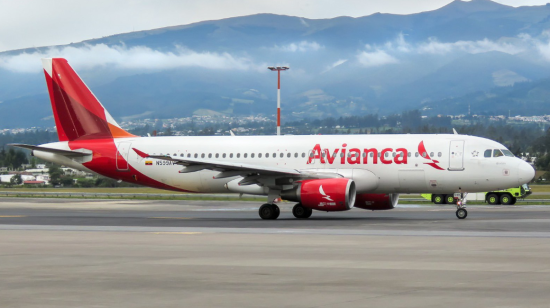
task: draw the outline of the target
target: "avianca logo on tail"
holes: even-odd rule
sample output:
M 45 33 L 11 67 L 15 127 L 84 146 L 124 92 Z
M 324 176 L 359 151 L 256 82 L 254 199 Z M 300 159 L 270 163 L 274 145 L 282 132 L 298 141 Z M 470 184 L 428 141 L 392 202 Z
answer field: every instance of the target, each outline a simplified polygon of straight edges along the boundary
M 328 201 L 332 201 L 330 202 L 334 201 L 334 200 L 330 198 L 330 196 L 325 193 L 323 189 L 322 185 L 319 186 L 319 191 L 322 196 L 323 194 L 323 198 L 327 200 Z
M 381 150 L 374 148 L 366 148 L 362 149 L 356 148 L 347 148 L 347 144 L 343 143 L 341 148 L 338 148 L 331 151 L 330 149 L 323 149 L 320 144 L 316 144 L 310 153 L 307 164 L 315 163 L 316 160 L 323 164 L 333 164 L 338 156 L 340 158 L 340 164 L 378 164 L 379 160 L 383 164 L 408 164 L 409 153 L 406 148 L 385 148 Z M 432 159 L 426 150 L 423 141 L 421 141 L 418 146 L 418 152 L 421 157 L 431 162 L 424 163 L 438 170 L 445 170 L 438 165 L 439 161 Z

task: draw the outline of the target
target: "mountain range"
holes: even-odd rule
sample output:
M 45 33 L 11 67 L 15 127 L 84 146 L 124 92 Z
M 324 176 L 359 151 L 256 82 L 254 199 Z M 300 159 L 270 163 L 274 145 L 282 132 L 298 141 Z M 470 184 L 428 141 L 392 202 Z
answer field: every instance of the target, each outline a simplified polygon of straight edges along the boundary
M 356 18 L 309 19 L 300 17 L 262 14 L 121 34 L 64 45 L 0 52 L 0 128 L 54 126 L 40 62 L 40 57 L 65 57 L 77 71 L 115 118 L 121 122 L 144 118 L 171 118 L 205 114 L 236 115 L 275 114 L 276 88 L 276 74 L 267 70 L 267 66 L 286 65 L 292 69 L 282 73 L 282 104 L 283 120 L 376 113 L 383 115 L 419 108 L 426 114 L 463 114 L 469 104 L 472 113 L 497 114 L 508 113 L 524 115 L 550 113 L 550 98 L 545 95 L 550 74 L 550 5 L 540 6 L 510 7 L 487 0 L 474 0 L 467 2 L 457 0 L 437 10 L 409 15 L 377 14 Z

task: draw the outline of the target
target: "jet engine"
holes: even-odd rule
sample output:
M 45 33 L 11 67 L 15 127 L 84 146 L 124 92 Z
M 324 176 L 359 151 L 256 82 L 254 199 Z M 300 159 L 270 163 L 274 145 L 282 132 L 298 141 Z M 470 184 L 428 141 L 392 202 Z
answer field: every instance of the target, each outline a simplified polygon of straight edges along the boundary
M 389 210 L 394 208 L 398 204 L 399 194 L 395 193 L 393 194 L 358 194 L 356 197 L 354 207 L 369 210 Z
M 299 202 L 305 207 L 312 209 L 323 211 L 345 211 L 351 209 L 355 202 L 356 190 L 354 180 L 343 178 L 333 178 L 331 179 L 326 179 L 304 180 L 299 182 L 297 187 L 293 189 L 287 190 L 281 192 L 281 197 L 286 200 L 295 201 Z

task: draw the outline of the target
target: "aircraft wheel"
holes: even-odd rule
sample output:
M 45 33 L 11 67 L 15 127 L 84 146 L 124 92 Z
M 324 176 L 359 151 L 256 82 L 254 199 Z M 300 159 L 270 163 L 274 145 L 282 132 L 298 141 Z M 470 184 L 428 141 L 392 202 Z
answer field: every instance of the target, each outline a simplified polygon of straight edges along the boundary
M 274 204 L 263 204 L 259 209 L 259 215 L 262 219 L 271 220 L 277 219 L 280 213 L 280 210 L 278 206 Z
M 458 208 L 460 209 L 457 209 L 456 214 L 457 218 L 460 219 L 464 219 L 466 218 L 468 214 L 466 209 L 462 208 Z
M 448 194 L 450 195 L 445 195 L 445 203 L 448 204 L 456 204 L 456 202 L 453 194 Z
M 304 207 L 301 203 L 297 203 L 293 208 L 292 212 L 295 217 L 299 219 L 305 219 L 309 218 L 312 214 L 312 209 L 311 209 Z
M 442 204 L 444 203 L 444 199 L 443 195 L 440 195 L 438 194 L 433 196 L 433 202 L 436 204 Z
M 510 194 L 506 193 L 500 196 L 500 203 L 504 205 L 512 205 L 513 203 L 513 198 Z
M 497 194 L 491 194 L 487 195 L 487 202 L 491 205 L 495 205 L 499 204 L 499 198 Z

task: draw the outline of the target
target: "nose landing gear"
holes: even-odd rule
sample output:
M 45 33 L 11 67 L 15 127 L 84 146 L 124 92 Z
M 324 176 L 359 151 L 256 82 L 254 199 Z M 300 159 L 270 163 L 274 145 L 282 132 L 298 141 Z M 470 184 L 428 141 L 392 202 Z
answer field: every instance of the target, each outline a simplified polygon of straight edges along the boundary
M 456 215 L 458 219 L 464 219 L 466 218 L 468 214 L 465 206 L 466 202 L 467 193 L 461 194 L 463 193 L 460 193 L 460 197 L 456 198 L 456 207 L 457 205 Z

